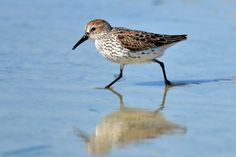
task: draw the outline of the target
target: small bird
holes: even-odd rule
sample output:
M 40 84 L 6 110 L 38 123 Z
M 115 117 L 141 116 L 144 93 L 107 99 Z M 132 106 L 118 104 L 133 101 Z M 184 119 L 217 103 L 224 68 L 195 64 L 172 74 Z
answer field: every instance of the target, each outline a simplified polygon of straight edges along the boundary
M 158 34 L 137 30 L 133 30 L 121 27 L 113 27 L 106 21 L 102 19 L 94 19 L 87 23 L 85 27 L 85 33 L 83 37 L 76 43 L 72 49 L 73 50 L 82 43 L 88 39 L 91 39 L 95 41 L 95 45 L 98 51 L 106 58 L 112 62 L 120 64 L 120 72 L 118 77 L 104 88 L 109 88 L 122 77 L 123 73 L 124 66 L 127 64 L 136 64 L 150 62 L 156 62 L 161 66 L 164 78 L 165 85 L 173 85 L 167 78 L 164 63 L 156 59 L 164 55 L 164 51 L 171 46 L 183 40 L 187 39 L 187 35 L 174 35 Z

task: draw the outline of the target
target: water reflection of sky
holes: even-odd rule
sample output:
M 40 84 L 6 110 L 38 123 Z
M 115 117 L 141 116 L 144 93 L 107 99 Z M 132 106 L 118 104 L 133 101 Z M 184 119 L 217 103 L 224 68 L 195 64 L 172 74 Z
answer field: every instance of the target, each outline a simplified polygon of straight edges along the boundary
M 44 2 L 37 0 L 33 1 L 25 0 L 20 1 L 2 0 L 0 4 L 0 97 L 0 148 L 0 156 L 58 156 L 89 156 L 84 141 L 75 135 L 74 128 L 80 128 L 89 137 L 94 135 L 94 130 L 98 124 L 102 124 L 102 119 L 108 115 L 120 111 L 119 101 L 115 95 L 109 91 L 96 89 L 96 87 L 102 87 L 112 80 L 118 71 L 119 66 L 108 62 L 97 53 L 92 42 L 85 42 L 77 51 L 71 51 L 72 46 L 83 34 L 84 24 L 89 20 L 95 18 L 103 18 L 107 20 L 113 25 L 154 32 L 172 34 L 180 34 L 185 33 L 189 35 L 189 39 L 174 46 L 166 51 L 166 55 L 159 59 L 165 62 L 167 72 L 170 80 L 180 84 L 188 84 L 169 89 L 165 107 L 161 112 L 167 121 L 187 128 L 187 132 L 183 134 L 167 134 L 160 137 L 156 136 L 151 139 L 140 139 L 141 142 L 132 142 L 109 150 L 108 156 L 171 156 L 180 157 L 184 156 L 221 157 L 234 157 L 236 144 L 235 134 L 236 128 L 234 124 L 236 120 L 235 116 L 236 112 L 235 103 L 236 67 L 235 47 L 236 31 L 235 8 L 236 4 L 234 0 L 217 1 L 209 0 L 150 0 L 146 1 L 124 0 L 108 1 L 104 0 L 87 2 L 76 0 L 68 1 L 53 0 Z M 164 88 L 160 68 L 154 64 L 127 66 L 124 73 L 124 78 L 114 86 L 115 90 L 119 91 L 125 99 L 125 106 L 129 108 L 143 108 L 149 111 L 157 109 L 161 103 Z

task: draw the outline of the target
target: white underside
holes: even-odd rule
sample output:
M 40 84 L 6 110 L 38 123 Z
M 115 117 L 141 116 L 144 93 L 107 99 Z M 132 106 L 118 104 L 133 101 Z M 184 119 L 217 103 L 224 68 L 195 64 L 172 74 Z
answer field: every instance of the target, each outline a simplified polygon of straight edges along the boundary
M 120 64 L 135 64 L 146 63 L 151 61 L 156 58 L 163 56 L 166 49 L 175 44 L 175 43 L 170 44 L 168 45 L 162 46 L 155 48 L 150 49 L 141 51 L 131 52 L 129 50 L 122 47 L 118 44 L 117 44 L 115 48 L 114 46 L 112 50 L 101 45 L 101 43 L 97 41 L 95 41 L 95 45 L 98 50 L 102 56 L 103 56 L 112 62 Z

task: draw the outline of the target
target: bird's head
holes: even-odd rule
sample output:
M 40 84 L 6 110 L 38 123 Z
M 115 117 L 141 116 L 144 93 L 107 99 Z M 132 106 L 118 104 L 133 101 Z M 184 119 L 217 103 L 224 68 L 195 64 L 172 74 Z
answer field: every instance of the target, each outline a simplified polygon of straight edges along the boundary
M 85 33 L 83 37 L 76 43 L 72 49 L 73 50 L 82 43 L 88 39 L 98 40 L 104 37 L 104 35 L 105 35 L 110 31 L 111 31 L 112 28 L 110 24 L 106 21 L 102 19 L 94 19 L 96 20 L 92 20 L 86 24 L 85 29 Z

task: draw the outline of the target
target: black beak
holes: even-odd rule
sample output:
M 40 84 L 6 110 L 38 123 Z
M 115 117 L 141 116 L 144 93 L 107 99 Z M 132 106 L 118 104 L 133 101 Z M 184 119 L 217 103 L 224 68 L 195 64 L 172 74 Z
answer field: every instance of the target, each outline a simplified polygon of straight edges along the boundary
M 85 33 L 85 35 L 73 46 L 72 50 L 73 50 L 78 46 L 89 38 L 87 33 Z

